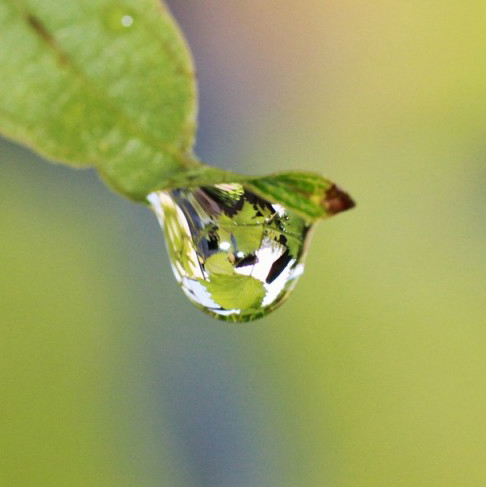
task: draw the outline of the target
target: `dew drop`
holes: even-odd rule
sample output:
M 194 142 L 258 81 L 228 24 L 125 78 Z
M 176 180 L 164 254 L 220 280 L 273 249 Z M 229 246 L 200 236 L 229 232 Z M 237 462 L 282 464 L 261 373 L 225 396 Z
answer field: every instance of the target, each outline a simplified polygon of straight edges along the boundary
M 174 275 L 191 302 L 210 315 L 226 321 L 243 322 L 261 318 L 281 305 L 289 295 L 302 273 L 311 227 L 304 219 L 281 206 L 262 199 L 239 184 L 222 184 L 208 187 L 188 188 L 154 192 L 147 197 L 163 228 Z
M 111 30 L 119 32 L 127 32 L 131 30 L 135 23 L 136 18 L 134 13 L 130 9 L 121 7 L 120 5 L 114 5 L 108 7 L 105 12 L 104 19 L 106 26 Z
M 121 22 L 122 26 L 127 28 L 132 26 L 134 22 L 134 20 L 132 16 L 130 15 L 125 15 L 121 18 Z

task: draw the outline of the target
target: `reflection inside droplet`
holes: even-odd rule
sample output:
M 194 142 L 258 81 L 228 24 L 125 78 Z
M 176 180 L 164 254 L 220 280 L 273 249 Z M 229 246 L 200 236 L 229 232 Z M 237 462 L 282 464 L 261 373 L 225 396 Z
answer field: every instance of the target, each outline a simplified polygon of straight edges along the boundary
M 239 184 L 225 184 L 207 187 L 191 188 L 154 192 L 147 197 L 162 224 L 174 274 L 188 298 L 197 306 L 213 316 L 230 321 L 248 321 L 262 317 L 280 305 L 290 293 L 303 270 L 306 246 L 311 227 L 304 219 L 281 206 L 262 199 Z

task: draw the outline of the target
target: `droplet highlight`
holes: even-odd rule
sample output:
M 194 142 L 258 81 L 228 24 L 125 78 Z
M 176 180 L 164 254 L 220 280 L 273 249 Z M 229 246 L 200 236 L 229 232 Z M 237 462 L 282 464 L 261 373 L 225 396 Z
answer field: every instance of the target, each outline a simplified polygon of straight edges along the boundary
M 105 11 L 104 20 L 105 24 L 110 30 L 122 33 L 123 32 L 129 32 L 135 23 L 136 17 L 134 13 L 131 9 L 123 7 L 119 5 L 110 5 Z
M 132 26 L 134 22 L 134 18 L 130 15 L 123 15 L 121 19 L 121 24 L 123 27 L 128 28 Z
M 285 301 L 303 272 L 307 246 L 312 227 L 302 218 L 278 204 L 267 201 L 250 192 L 242 184 L 220 184 L 215 186 L 158 191 L 149 195 L 148 199 L 157 216 L 164 231 L 166 243 L 174 274 L 182 289 L 191 302 L 210 315 L 226 321 L 244 322 L 261 318 L 278 307 Z

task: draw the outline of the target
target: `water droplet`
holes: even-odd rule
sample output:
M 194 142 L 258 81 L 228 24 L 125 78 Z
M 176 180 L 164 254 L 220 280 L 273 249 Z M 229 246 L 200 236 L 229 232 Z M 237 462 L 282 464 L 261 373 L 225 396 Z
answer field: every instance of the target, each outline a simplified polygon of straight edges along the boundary
M 279 205 L 262 199 L 238 184 L 223 184 L 213 186 L 154 192 L 148 198 L 163 228 L 174 275 L 191 302 L 212 316 L 229 321 L 249 321 L 262 317 L 282 304 L 294 287 L 303 270 L 307 242 L 312 227 L 303 219 Z
M 106 9 L 104 19 L 105 23 L 110 30 L 122 32 L 126 32 L 130 31 L 134 24 L 136 18 L 134 13 L 129 9 L 123 7 L 119 5 L 113 5 Z
M 130 15 L 125 15 L 121 18 L 121 22 L 122 26 L 127 28 L 132 26 L 134 22 L 134 20 L 132 16 Z

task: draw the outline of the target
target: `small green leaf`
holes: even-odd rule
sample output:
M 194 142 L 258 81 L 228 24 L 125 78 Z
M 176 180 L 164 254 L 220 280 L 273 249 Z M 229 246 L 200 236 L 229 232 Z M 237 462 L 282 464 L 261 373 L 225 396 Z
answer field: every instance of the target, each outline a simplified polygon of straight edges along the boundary
M 166 7 L 158 0 L 0 0 L 0 82 L 0 128 L 4 134 L 31 147 L 51 159 L 77 167 L 96 167 L 104 179 L 118 191 L 134 199 L 142 199 L 161 182 L 178 172 L 196 164 L 192 156 L 196 121 L 196 84 L 192 60 L 177 26 Z
M 303 251 L 303 247 L 301 239 L 291 236 L 287 236 L 287 246 L 291 257 L 295 259 L 299 259 Z
M 355 204 L 348 194 L 339 189 L 335 184 L 316 173 L 303 172 L 285 172 L 261 178 L 252 179 L 247 182 L 248 187 L 263 198 L 280 203 L 286 208 L 299 214 L 308 220 L 313 221 L 331 216 L 354 207 Z
M 257 308 L 261 303 L 265 294 L 265 289 L 263 283 L 256 279 L 250 276 L 238 275 L 213 275 L 211 281 L 200 281 L 206 288 L 215 302 L 222 307 L 226 309 L 244 309 Z
M 252 204 L 245 202 L 242 208 L 231 218 L 226 215 L 222 214 L 219 218 L 220 229 L 233 235 L 238 245 L 237 250 L 248 254 L 253 253 L 256 249 L 260 247 L 264 229 L 263 225 L 265 221 L 265 216 L 259 216 Z
M 218 253 L 213 255 L 206 260 L 205 267 L 210 274 L 231 275 L 234 273 L 233 265 L 231 263 L 228 259 L 228 254 L 224 253 Z
M 224 171 L 210 166 L 200 165 L 185 172 L 181 172 L 175 177 L 167 180 L 159 189 L 169 189 L 181 187 L 209 186 L 226 183 L 241 183 L 248 189 L 264 199 L 272 203 L 278 203 L 299 215 L 309 222 L 314 222 L 324 218 L 332 216 L 352 208 L 356 205 L 349 195 L 336 186 L 333 182 L 316 173 L 303 171 L 284 172 L 262 177 L 236 174 L 229 171 Z
M 234 226 L 232 230 L 233 235 L 235 239 L 238 243 L 238 251 L 242 251 L 246 254 L 250 254 L 260 247 L 263 235 L 264 229 L 263 225 L 258 225 L 254 226 Z
M 233 225 L 254 225 L 263 224 L 265 221 L 271 214 L 269 210 L 264 208 L 260 208 L 256 209 L 251 203 L 245 202 L 242 208 L 236 213 L 232 219 Z

